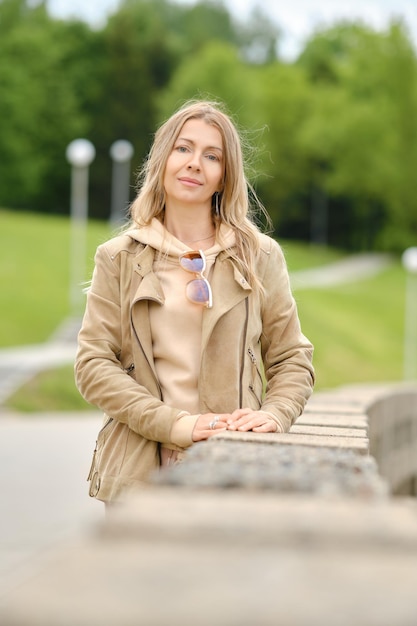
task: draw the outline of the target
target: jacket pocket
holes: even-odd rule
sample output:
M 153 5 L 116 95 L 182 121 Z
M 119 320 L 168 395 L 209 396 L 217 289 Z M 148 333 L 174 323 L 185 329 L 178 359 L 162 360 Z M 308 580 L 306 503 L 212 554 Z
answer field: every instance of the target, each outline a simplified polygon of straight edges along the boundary
M 106 421 L 98 433 L 94 451 L 89 472 L 87 477 L 87 481 L 90 482 L 89 491 L 89 495 L 92 497 L 96 497 L 100 489 L 100 482 L 101 484 L 100 476 L 98 470 L 98 461 L 104 445 L 105 432 L 113 421 L 113 418 L 107 417 Z

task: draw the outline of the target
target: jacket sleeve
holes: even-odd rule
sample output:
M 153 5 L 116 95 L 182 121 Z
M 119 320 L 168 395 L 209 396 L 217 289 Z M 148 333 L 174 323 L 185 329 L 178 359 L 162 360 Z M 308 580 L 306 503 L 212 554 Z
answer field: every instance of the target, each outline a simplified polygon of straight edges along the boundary
M 130 341 L 130 312 L 122 311 L 121 300 L 121 291 L 129 288 L 130 281 L 120 274 L 120 255 L 112 255 L 105 243 L 97 249 L 92 282 L 87 294 L 87 301 L 81 329 L 78 338 L 78 348 L 75 361 L 75 379 L 78 389 L 85 400 L 120 422 L 125 423 L 134 431 L 147 439 L 170 445 L 174 449 L 191 445 L 192 424 L 188 429 L 188 440 L 182 432 L 181 441 L 173 440 L 171 434 L 174 424 L 183 417 L 188 416 L 187 412 L 169 406 L 147 388 L 135 381 L 135 373 L 131 368 L 131 350 L 128 359 L 122 349 L 123 343 Z
M 286 432 L 301 413 L 312 392 L 315 378 L 312 363 L 313 347 L 309 340 L 302 333 L 295 300 L 291 291 L 289 277 L 284 256 L 280 247 L 273 239 L 269 239 L 271 248 L 268 253 L 262 251 L 268 258 L 262 282 L 265 291 L 262 308 L 262 334 L 261 341 L 266 383 L 266 391 L 262 406 L 262 410 L 274 415 L 280 431 Z

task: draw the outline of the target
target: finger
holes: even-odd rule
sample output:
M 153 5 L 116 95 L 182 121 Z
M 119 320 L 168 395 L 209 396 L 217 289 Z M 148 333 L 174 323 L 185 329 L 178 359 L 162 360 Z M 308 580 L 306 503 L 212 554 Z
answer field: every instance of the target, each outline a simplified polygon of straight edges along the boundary
M 271 420 L 271 421 L 259 426 L 252 429 L 255 432 L 269 432 L 273 433 L 277 432 L 277 424 Z
M 207 431 L 207 438 L 213 437 L 221 432 L 228 430 L 226 426 L 221 428 L 215 428 L 217 429 Z
M 249 408 L 243 408 L 241 409 L 236 409 L 231 415 L 231 420 L 234 421 L 246 415 L 253 413 L 253 410 Z
M 238 419 L 233 420 L 232 422 L 228 422 L 228 427 L 232 430 L 242 430 L 240 429 L 249 430 L 253 426 L 258 426 L 262 424 L 265 420 L 259 417 L 259 415 L 253 413 L 253 412 L 246 414 L 242 416 Z
M 238 426 L 237 429 L 239 431 L 243 431 L 245 432 L 253 430 L 262 426 L 262 422 L 261 424 L 258 419 L 255 419 L 248 421 Z
M 277 426 L 275 422 L 270 419 L 266 419 L 258 414 L 254 414 L 252 418 L 240 421 L 235 430 L 242 431 L 247 431 L 251 430 L 255 432 L 276 432 Z
M 222 421 L 218 421 L 220 422 L 217 422 L 213 429 L 210 429 L 212 432 L 218 430 L 222 430 L 227 429 L 227 423 Z
M 208 423 L 207 428 L 210 430 L 214 430 L 219 428 L 223 428 L 227 426 L 227 420 L 229 416 L 228 414 L 225 415 L 221 414 L 217 414 L 212 416 Z

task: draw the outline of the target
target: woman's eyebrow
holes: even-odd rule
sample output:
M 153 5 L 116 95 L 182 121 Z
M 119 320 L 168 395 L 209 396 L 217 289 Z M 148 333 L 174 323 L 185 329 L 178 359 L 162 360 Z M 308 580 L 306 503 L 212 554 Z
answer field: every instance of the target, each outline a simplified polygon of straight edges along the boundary
M 184 141 L 191 144 L 195 145 L 195 141 L 191 139 L 184 137 L 178 137 L 177 141 Z M 223 152 L 222 148 L 221 148 L 217 146 L 207 146 L 206 149 L 212 149 L 217 150 L 221 152 Z

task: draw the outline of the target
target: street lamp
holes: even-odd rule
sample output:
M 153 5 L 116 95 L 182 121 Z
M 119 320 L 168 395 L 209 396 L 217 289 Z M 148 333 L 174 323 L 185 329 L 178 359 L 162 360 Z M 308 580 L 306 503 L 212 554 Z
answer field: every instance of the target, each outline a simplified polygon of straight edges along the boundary
M 112 226 L 116 226 L 124 221 L 125 217 L 125 212 L 129 202 L 130 172 L 130 162 L 134 153 L 134 149 L 131 143 L 126 140 L 117 140 L 111 146 L 110 151 L 110 155 L 113 161 L 112 178 L 111 210 L 110 221 Z
M 86 237 L 88 214 L 88 172 L 89 166 L 95 157 L 95 149 L 92 143 L 86 139 L 76 139 L 67 146 L 66 153 L 67 161 L 72 165 L 71 182 L 71 231 L 70 254 L 70 301 L 73 312 L 79 312 L 82 301 L 82 291 L 81 286 L 85 280 Z
M 407 272 L 405 312 L 404 350 L 404 380 L 417 380 L 417 247 L 410 247 L 403 252 L 402 259 L 403 265 Z

